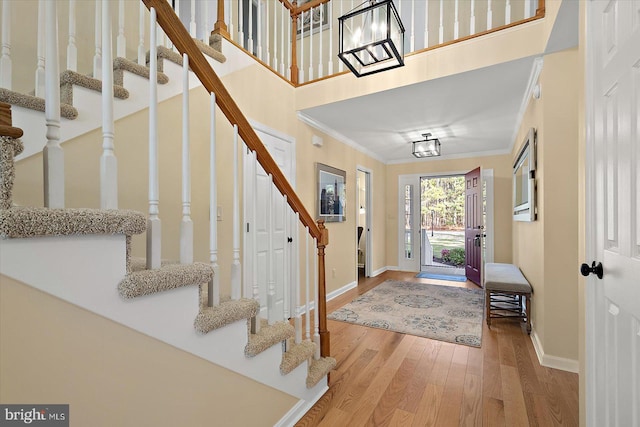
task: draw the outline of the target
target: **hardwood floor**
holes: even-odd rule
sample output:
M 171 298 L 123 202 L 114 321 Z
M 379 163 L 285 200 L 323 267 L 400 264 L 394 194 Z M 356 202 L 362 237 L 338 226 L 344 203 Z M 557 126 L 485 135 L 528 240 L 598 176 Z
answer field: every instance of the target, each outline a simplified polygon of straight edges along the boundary
M 483 322 L 483 337 L 481 349 L 340 322 L 328 320 L 328 327 L 331 333 L 331 350 L 338 363 L 336 369 L 330 374 L 330 389 L 296 425 L 301 426 L 491 426 L 578 426 L 578 375 L 544 367 L 539 364 L 532 344 L 522 325 L 513 320 L 495 320 L 490 331 Z M 387 279 L 410 281 L 476 288 L 473 283 L 448 282 L 429 279 L 416 279 L 414 273 L 388 271 L 374 278 L 361 279 L 358 287 L 329 302 L 327 312 L 333 311 Z

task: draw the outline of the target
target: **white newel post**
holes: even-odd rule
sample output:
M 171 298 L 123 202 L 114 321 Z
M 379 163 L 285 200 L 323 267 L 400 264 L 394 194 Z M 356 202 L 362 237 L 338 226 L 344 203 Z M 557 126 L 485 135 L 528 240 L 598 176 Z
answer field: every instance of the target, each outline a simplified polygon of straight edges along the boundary
M 213 91 L 210 95 L 210 175 L 209 179 L 210 199 L 209 211 L 210 229 L 210 261 L 213 271 L 213 280 L 209 283 L 208 294 L 208 307 L 218 306 L 220 302 L 219 291 L 219 274 L 217 236 L 217 185 L 216 162 L 216 124 L 215 120 L 216 104 L 216 97 Z
M 189 98 L 189 60 L 187 54 L 183 54 L 183 63 L 182 70 L 183 76 L 182 132 L 182 216 L 180 228 L 180 263 L 187 264 L 193 263 L 193 223 L 191 217 L 191 172 L 190 149 Z
M 97 79 L 102 79 L 102 58 L 101 60 L 102 52 L 102 47 L 101 43 L 102 37 L 102 33 L 101 29 L 102 25 L 101 11 L 100 2 L 97 0 L 95 2 L 95 24 L 94 28 L 95 50 L 93 61 L 93 77 Z
M 268 201 L 267 216 L 268 238 L 267 274 L 267 296 L 268 324 L 273 325 L 277 320 L 275 306 L 276 299 L 275 280 L 275 271 L 273 251 L 274 251 L 274 234 L 275 218 L 274 211 L 275 207 L 273 201 L 275 195 L 274 192 L 273 178 L 270 173 L 268 176 Z
M 3 1 L 2 6 L 1 50 L 0 63 L 0 86 L 7 89 L 12 89 L 12 70 L 11 47 L 11 1 Z
M 476 20 L 475 13 L 475 0 L 471 0 L 470 9 L 471 7 L 470 18 L 470 33 L 468 34 L 472 35 L 475 34 L 475 18 Z
M 442 44 L 444 40 L 444 1 L 440 0 L 440 5 L 439 26 L 439 36 L 438 41 L 439 39 L 439 44 Z
M 77 55 L 76 32 L 76 0 L 69 0 L 69 18 L 68 27 L 69 35 L 67 49 L 67 69 L 73 71 L 77 71 Z
M 125 8 L 124 10 L 125 0 L 119 0 L 118 19 L 118 25 L 117 48 L 117 57 L 126 57 L 126 48 L 125 25 Z
M 239 158 L 238 125 L 234 123 L 233 150 L 233 263 L 231 269 L 231 298 L 237 301 L 241 296 L 241 274 L 240 251 L 240 221 L 239 198 Z
M 492 0 L 487 0 L 487 28 L 485 29 L 490 30 L 492 27 L 492 11 L 491 6 L 492 8 L 491 1 Z
M 302 342 L 302 320 L 300 311 L 298 307 L 300 303 L 300 288 L 301 284 L 300 277 L 300 263 L 299 232 L 299 213 L 296 211 L 295 218 L 295 225 L 293 229 L 293 247 L 295 272 L 293 287 L 295 305 L 294 303 L 295 314 L 294 324 L 295 330 L 295 343 L 298 344 Z
M 319 292 L 319 285 L 318 262 L 318 257 L 317 254 L 314 258 L 314 298 L 315 302 L 314 311 L 314 333 L 315 353 L 314 358 L 316 360 L 320 359 L 321 353 L 320 339 L 319 330 L 319 310 L 318 312 L 319 302 L 318 298 Z M 314 251 L 317 247 L 317 240 L 315 237 L 313 241 L 314 245 Z
M 252 261 L 252 273 L 253 285 L 252 287 L 253 299 L 258 302 L 259 306 L 261 305 L 259 290 L 258 276 L 257 243 L 257 234 L 256 230 L 257 218 L 257 209 L 254 208 L 257 206 L 257 197 L 258 179 L 257 174 L 258 166 L 257 155 L 256 151 L 251 151 L 251 166 L 252 164 L 251 176 L 253 179 L 252 203 L 254 207 L 252 210 L 252 229 L 250 230 L 251 234 L 253 252 Z M 257 334 L 260 330 L 261 323 L 260 320 L 260 308 L 257 314 L 252 320 L 251 325 L 251 333 Z
M 38 28 L 36 29 L 37 33 L 37 62 L 35 74 L 35 96 L 37 97 L 44 98 L 45 94 L 45 26 L 45 11 L 44 0 L 39 0 L 38 5 Z
M 118 209 L 118 184 L 117 161 L 114 151 L 114 130 L 113 75 L 111 13 L 109 1 L 102 1 L 102 44 L 103 48 L 102 55 L 102 122 L 103 150 L 100 161 L 101 195 L 101 209 Z
M 137 53 L 138 61 L 137 61 L 139 65 L 146 65 L 146 60 L 145 37 L 145 12 L 146 8 L 143 2 L 140 2 L 139 13 L 139 25 L 138 32 L 139 30 L 138 45 L 138 49 Z
M 196 15 L 196 4 L 195 0 L 191 0 L 190 9 L 191 10 L 190 19 L 189 32 L 191 37 L 196 37 L 197 35 Z
M 161 224 L 159 216 L 159 193 L 158 170 L 158 143 L 157 120 L 157 47 L 156 12 L 155 8 L 150 8 L 150 58 L 149 67 L 150 71 L 149 124 L 149 214 L 147 230 L 146 261 L 147 269 L 158 269 L 161 265 Z
M 60 145 L 60 103 L 58 35 L 57 16 L 57 3 L 49 0 L 45 5 L 45 31 L 46 35 L 45 52 L 46 63 L 45 76 L 45 108 L 46 136 L 47 142 L 43 152 L 44 180 L 44 201 L 45 207 L 54 208 L 64 208 L 65 199 L 64 176 L 64 154 Z
M 309 228 L 307 225 L 305 228 L 305 268 L 306 272 L 305 291 L 305 318 L 306 322 L 304 339 L 311 341 L 310 315 L 310 272 L 311 270 L 309 262 L 310 262 L 309 255 Z

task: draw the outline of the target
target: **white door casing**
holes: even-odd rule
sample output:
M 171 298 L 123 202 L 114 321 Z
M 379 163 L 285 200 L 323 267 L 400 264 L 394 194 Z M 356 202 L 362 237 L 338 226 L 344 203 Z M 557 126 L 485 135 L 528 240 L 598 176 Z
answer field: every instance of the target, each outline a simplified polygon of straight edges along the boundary
M 253 175 L 252 158 L 245 149 L 244 156 L 243 202 L 245 219 L 243 261 L 244 295 L 251 298 L 253 283 L 258 282 L 262 319 L 267 317 L 267 297 L 269 276 L 267 267 L 269 256 L 269 234 L 267 209 L 268 209 L 269 182 L 267 175 L 258 163 L 257 168 L 257 188 L 256 193 L 257 205 L 253 204 Z M 287 242 L 288 234 L 297 224 L 290 208 L 285 205 L 284 198 L 274 186 L 273 197 L 274 220 L 273 241 L 273 271 L 275 282 L 277 319 L 294 316 L 291 306 L 295 307 L 295 302 L 290 300 L 290 290 L 295 267 L 293 263 L 284 261 L 291 258 L 292 248 L 298 242 Z M 250 123 L 287 179 L 294 189 L 295 165 L 295 139 L 255 122 Z M 256 231 L 257 252 L 252 246 L 251 234 Z M 257 277 L 254 279 L 253 266 L 254 259 L 257 264 Z M 254 209 L 256 212 L 256 224 L 251 224 Z
M 586 185 L 586 254 L 589 261 L 602 262 L 604 269 L 601 281 L 593 273 L 586 281 L 586 396 L 587 426 L 640 426 L 640 169 L 640 8 L 640 1 L 608 1 L 590 1 L 586 7 L 587 24 L 586 103 Z
M 364 185 L 365 191 L 365 222 L 366 226 L 363 232 L 363 235 L 365 247 L 365 277 L 370 277 L 372 274 L 373 245 L 372 234 L 373 223 L 372 225 L 373 218 L 372 187 L 372 175 L 373 171 L 367 168 L 361 166 L 357 166 L 356 171 L 356 177 L 359 172 L 363 172 L 365 182 L 359 185 Z M 353 200 L 358 200 L 357 198 Z

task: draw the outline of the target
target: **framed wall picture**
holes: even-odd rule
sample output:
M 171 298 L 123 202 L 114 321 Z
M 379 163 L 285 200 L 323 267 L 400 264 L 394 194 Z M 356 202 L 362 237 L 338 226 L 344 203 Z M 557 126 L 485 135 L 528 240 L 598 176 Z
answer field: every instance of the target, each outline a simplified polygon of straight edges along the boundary
M 316 199 L 317 205 L 317 218 L 322 219 L 326 222 L 341 222 L 346 220 L 346 175 L 345 171 L 320 163 L 316 163 L 317 189 L 317 195 Z

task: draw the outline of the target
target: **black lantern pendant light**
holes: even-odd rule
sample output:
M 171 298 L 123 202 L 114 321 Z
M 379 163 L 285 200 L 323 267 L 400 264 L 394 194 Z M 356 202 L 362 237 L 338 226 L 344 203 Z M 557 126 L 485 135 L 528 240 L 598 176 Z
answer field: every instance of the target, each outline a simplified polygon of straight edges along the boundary
M 399 67 L 404 66 L 404 27 L 392 0 L 368 0 L 346 14 L 338 18 L 339 22 L 339 57 L 354 74 L 359 77 Z
M 440 148 L 441 144 L 438 138 L 430 138 L 432 133 L 423 133 L 424 140 L 412 142 L 413 148 L 412 153 L 415 157 L 420 158 L 440 156 Z

